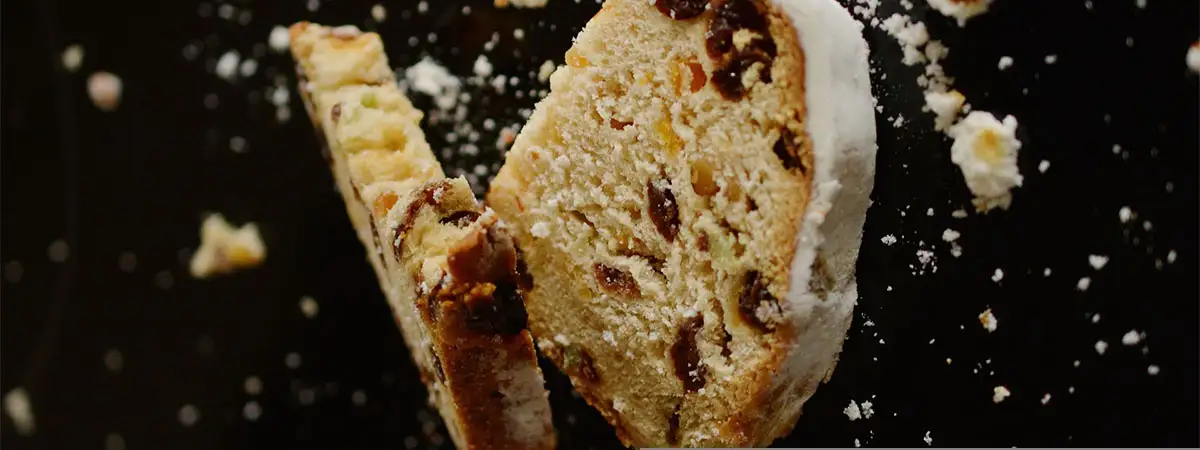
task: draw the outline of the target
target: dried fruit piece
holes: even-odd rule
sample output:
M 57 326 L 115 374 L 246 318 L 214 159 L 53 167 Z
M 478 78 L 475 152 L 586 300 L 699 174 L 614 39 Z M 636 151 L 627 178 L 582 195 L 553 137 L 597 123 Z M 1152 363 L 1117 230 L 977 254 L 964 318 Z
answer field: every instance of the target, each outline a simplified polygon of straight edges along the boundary
M 570 48 L 565 55 L 565 60 L 568 65 L 572 67 L 579 68 L 588 67 L 590 63 L 587 58 L 579 54 L 579 52 L 574 48 Z
M 702 89 L 707 82 L 707 76 L 705 73 L 702 65 L 694 59 L 693 59 L 684 64 L 689 69 L 691 74 L 689 90 L 693 93 L 697 92 Z
M 660 144 L 664 146 L 668 151 L 672 155 L 676 154 L 684 148 L 684 141 L 676 134 L 672 127 L 669 117 L 658 120 L 655 125 L 655 130 L 658 136 Z
M 693 163 L 691 170 L 691 182 L 694 192 L 698 195 L 706 197 L 712 196 L 718 192 L 719 188 L 714 179 L 714 170 L 711 163 L 704 159 L 700 159 Z
M 715 13 L 709 23 L 706 35 L 706 50 L 711 58 L 716 64 L 712 78 L 714 85 L 724 98 L 733 101 L 739 100 L 745 95 L 746 87 L 743 83 L 743 75 L 760 63 L 758 79 L 766 83 L 771 83 L 770 73 L 772 62 L 777 53 L 777 47 L 770 35 L 768 22 L 764 13 L 765 6 L 760 4 L 760 0 L 715 0 L 712 6 Z
M 393 192 L 387 191 L 379 195 L 373 202 L 373 212 L 376 217 L 382 217 L 386 216 L 388 212 L 394 205 L 398 199 L 397 195 Z
M 451 276 L 458 282 L 469 283 L 489 283 L 509 280 L 516 271 L 516 254 L 511 239 L 497 232 L 491 226 L 472 231 L 449 249 L 447 259 L 447 267 Z
M 636 297 L 640 296 L 640 290 L 636 282 L 631 273 L 599 263 L 595 263 L 593 269 L 593 274 L 598 284 L 607 291 L 626 297 Z
M 628 126 L 633 125 L 633 122 L 620 121 L 614 118 L 610 118 L 609 123 L 610 127 L 617 130 L 622 130 Z
M 452 224 L 460 228 L 464 228 L 475 222 L 480 217 L 480 213 L 468 210 L 463 210 L 461 211 L 457 211 L 443 218 L 439 219 L 439 223 L 444 224 Z
M 419 211 L 426 206 L 438 206 L 443 192 L 450 187 L 450 180 L 439 180 L 425 184 L 415 195 L 413 200 L 408 204 L 404 214 L 394 230 L 393 250 L 398 260 L 402 260 L 403 248 L 400 243 L 413 226 Z
M 654 3 L 658 10 L 666 16 L 675 20 L 685 20 L 693 18 L 700 15 L 708 4 L 708 0 L 655 0 Z
M 795 135 L 786 127 L 781 129 L 780 136 L 773 147 L 775 155 L 779 158 L 785 168 L 789 170 L 795 169 L 799 169 L 802 175 L 805 171 L 802 157 L 800 154 L 800 147 Z
M 677 405 L 674 413 L 669 417 L 668 422 L 667 438 L 668 444 L 675 446 L 679 444 L 680 415 L 679 410 L 681 405 Z
M 758 53 L 742 54 L 740 53 L 727 63 L 714 70 L 712 81 L 719 93 L 727 100 L 734 101 L 740 100 L 745 96 L 747 89 L 743 76 L 758 63 L 762 63 L 758 70 L 759 80 L 767 83 L 771 82 L 770 75 L 771 60 Z
M 464 301 L 468 311 L 466 322 L 469 329 L 484 334 L 498 334 L 502 336 L 507 336 L 517 334 L 527 327 L 528 318 L 523 299 L 516 287 L 513 283 L 505 281 L 494 284 L 488 284 L 478 285 Z
M 701 357 L 697 343 L 697 336 L 703 328 L 703 315 L 696 314 L 686 320 L 679 327 L 677 338 L 670 349 L 676 376 L 682 381 L 684 387 L 687 392 L 694 392 L 704 387 L 706 383 L 705 376 L 705 370 L 701 363 Z
M 775 327 L 775 322 L 779 316 L 780 312 L 778 301 L 768 290 L 764 279 L 758 271 L 751 271 L 746 274 L 743 290 L 739 298 L 738 305 L 740 315 L 745 322 L 764 333 L 773 331 Z
M 647 181 L 648 213 L 658 232 L 669 242 L 673 242 L 678 234 L 680 225 L 679 212 L 678 206 L 674 196 L 669 187 L 669 181 L 664 180 L 659 182 Z

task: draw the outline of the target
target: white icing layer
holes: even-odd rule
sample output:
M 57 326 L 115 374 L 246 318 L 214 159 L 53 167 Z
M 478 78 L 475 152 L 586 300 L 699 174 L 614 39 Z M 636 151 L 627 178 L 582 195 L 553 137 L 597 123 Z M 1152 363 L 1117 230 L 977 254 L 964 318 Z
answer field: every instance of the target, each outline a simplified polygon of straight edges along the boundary
M 869 77 L 868 48 L 861 35 L 862 26 L 834 0 L 774 0 L 792 20 L 805 54 L 807 125 L 813 148 L 815 172 L 812 182 L 812 196 L 798 234 L 796 251 L 791 269 L 790 291 L 786 297 L 789 317 L 797 326 L 797 334 L 783 367 L 786 376 L 778 378 L 781 383 L 796 383 L 802 397 L 790 407 L 799 408 L 821 380 L 827 378 L 835 363 L 847 330 L 857 296 L 855 265 L 874 181 L 876 146 L 875 118 Z M 822 258 L 834 282 L 828 292 L 820 295 L 809 291 L 814 259 Z

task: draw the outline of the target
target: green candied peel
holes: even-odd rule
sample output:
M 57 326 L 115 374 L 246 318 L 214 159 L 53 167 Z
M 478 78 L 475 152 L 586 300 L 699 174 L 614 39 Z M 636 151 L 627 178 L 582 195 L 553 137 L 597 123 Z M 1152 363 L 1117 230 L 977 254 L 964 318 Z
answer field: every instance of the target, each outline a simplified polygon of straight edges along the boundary
M 582 354 L 578 347 L 574 345 L 566 345 L 563 353 L 564 357 L 564 367 L 574 368 L 581 364 L 582 360 Z
M 375 92 L 369 91 L 365 91 L 362 95 L 360 104 L 364 107 L 369 108 L 378 108 L 378 100 Z

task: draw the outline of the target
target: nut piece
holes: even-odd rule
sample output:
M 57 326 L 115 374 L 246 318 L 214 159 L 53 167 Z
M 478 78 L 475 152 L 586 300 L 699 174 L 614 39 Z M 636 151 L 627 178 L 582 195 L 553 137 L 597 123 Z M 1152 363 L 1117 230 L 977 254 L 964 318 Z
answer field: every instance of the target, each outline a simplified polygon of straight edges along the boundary
M 677 338 L 671 348 L 671 355 L 673 362 L 676 376 L 680 379 L 686 392 L 695 392 L 704 387 L 706 383 L 705 376 L 705 369 L 701 364 L 701 357 L 697 344 L 697 336 L 703 328 L 703 315 L 696 314 L 690 318 L 686 319 L 679 327 Z
M 640 290 L 636 281 L 631 274 L 625 271 L 605 265 L 601 263 L 595 263 L 593 269 L 593 274 L 598 284 L 607 291 L 625 297 L 636 297 L 640 296 Z
M 648 213 L 658 232 L 669 242 L 673 242 L 678 234 L 680 225 L 678 205 L 669 187 L 669 181 L 663 180 L 658 182 L 648 181 L 647 185 Z
M 780 307 L 776 298 L 770 294 L 764 280 L 758 271 L 751 271 L 746 274 L 743 291 L 739 297 L 738 304 L 740 316 L 748 324 L 762 332 L 768 333 L 774 330 L 776 324 L 781 317 Z
M 719 186 L 715 183 L 712 164 L 707 160 L 701 159 L 693 163 L 691 170 L 691 181 L 694 192 L 698 195 L 709 197 L 716 194 L 719 190 Z

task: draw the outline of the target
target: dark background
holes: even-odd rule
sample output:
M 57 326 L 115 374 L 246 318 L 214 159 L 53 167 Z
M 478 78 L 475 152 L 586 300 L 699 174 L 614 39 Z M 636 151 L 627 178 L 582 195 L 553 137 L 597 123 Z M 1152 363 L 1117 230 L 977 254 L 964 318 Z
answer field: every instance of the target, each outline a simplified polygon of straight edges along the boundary
M 388 2 L 386 22 L 370 20 L 371 2 L 325 0 L 314 13 L 301 0 L 232 2 L 232 20 L 221 18 L 219 2 L 15 0 L 3 2 L 0 198 L 2 285 L 0 387 L 5 392 L 22 385 L 30 392 L 38 432 L 18 437 L 6 416 L 0 434 L 7 449 L 87 449 L 120 439 L 128 449 L 255 448 L 449 448 L 351 228 L 299 101 L 292 94 L 289 121 L 280 122 L 266 94 L 280 75 L 293 93 L 290 57 L 263 48 L 271 27 L 299 20 L 355 24 L 381 32 L 394 67 L 406 68 L 428 54 L 463 77 L 494 31 L 501 37 L 489 57 L 497 73 L 519 76 L 522 96 L 469 86 L 468 119 L 480 133 L 478 162 L 444 139 L 454 124 L 426 124 L 433 146 L 454 155 L 445 166 L 464 170 L 501 161 L 493 143 L 500 127 L 523 122 L 519 111 L 535 103 L 528 91 L 548 88 L 529 76 L 547 57 L 557 62 L 597 3 L 554 0 L 543 10 L 495 9 L 486 1 L 431 1 L 423 15 L 412 1 Z M 835 446 L 923 446 L 927 432 L 934 446 L 1198 446 L 1197 329 L 1198 78 L 1183 63 L 1188 45 L 1200 36 L 1198 2 L 1153 0 L 1142 10 L 1131 0 L 1057 1 L 1001 0 L 962 30 L 918 1 L 913 13 L 952 49 L 946 69 L 975 108 L 1020 119 L 1022 185 L 1011 210 L 954 220 L 949 212 L 971 206 L 960 172 L 949 160 L 949 141 L 933 130 L 914 81 L 919 69 L 900 65 L 896 41 L 869 28 L 880 105 L 878 175 L 859 267 L 860 305 L 835 377 L 812 398 L 793 435 L 776 444 Z M 263 267 L 207 281 L 191 280 L 185 265 L 204 213 L 259 223 L 270 254 Z M 561 448 L 617 447 L 610 428 L 572 392 L 562 376 L 546 367 Z M 118 111 L 102 113 L 87 99 L 86 76 L 101 69 L 122 77 L 125 91 Z M 213 75 L 216 58 L 233 48 L 259 62 L 256 75 L 230 82 Z M 59 53 L 70 43 L 81 43 L 87 56 L 76 74 L 62 69 Z M 873 417 L 851 422 L 842 411 L 851 400 L 873 402 Z M 954 258 L 940 236 L 947 227 L 962 232 L 963 256 Z M 69 244 L 69 259 L 59 264 L 48 259 L 48 247 L 59 238 Z M 984 331 L 976 317 L 989 306 L 1000 322 L 994 334 Z M 306 294 L 320 302 L 319 315 L 308 320 L 297 305 Z M 933 250 L 937 269 L 918 270 L 917 249 Z M 199 421 L 186 428 L 177 417 L 186 403 L 200 411 Z M 110 372 L 102 361 L 111 348 L 122 353 L 123 370 Z M 1138 346 L 1121 345 L 1121 336 L 1133 328 L 1147 335 Z M 263 393 L 252 397 L 242 386 L 251 374 L 263 381 Z M 1099 272 L 1088 265 L 1088 254 L 1108 255 L 1112 260 Z M 117 266 L 123 251 L 137 256 L 132 272 Z M 255 422 L 242 416 L 249 400 L 263 409 Z M 1013 396 L 994 405 L 992 391 L 1006 385 Z M 1122 205 L 1137 213 L 1129 224 L 1117 219 Z M 298 369 L 283 363 L 291 351 L 303 357 Z M 243 154 L 229 149 L 234 136 L 248 143 Z M 997 71 L 996 62 L 1013 56 L 1015 67 Z M 1075 288 L 1083 275 L 1093 280 L 1086 293 Z M 1093 348 L 1099 339 L 1110 345 L 1102 356 Z M 481 130 L 486 118 L 496 120 L 496 130 Z M 366 395 L 365 405 L 352 402 L 355 390 Z M 900 240 L 889 247 L 880 241 L 890 233 Z M 885 0 L 884 17 L 901 6 Z M 1046 174 L 1036 169 L 1042 159 L 1052 162 Z

